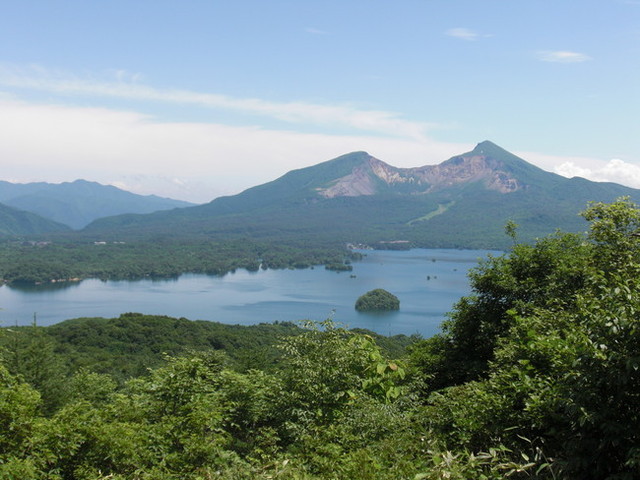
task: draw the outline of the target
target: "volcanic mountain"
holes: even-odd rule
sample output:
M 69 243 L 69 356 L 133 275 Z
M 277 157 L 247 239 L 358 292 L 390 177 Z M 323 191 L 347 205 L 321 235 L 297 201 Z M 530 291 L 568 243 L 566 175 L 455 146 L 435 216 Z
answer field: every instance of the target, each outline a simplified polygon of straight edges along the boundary
M 204 205 L 145 215 L 126 215 L 101 219 L 88 226 L 84 232 L 119 237 L 130 235 L 186 234 L 210 237 L 266 239 L 305 242 L 332 241 L 374 244 L 379 242 L 428 247 L 501 247 L 507 244 L 504 226 L 510 219 L 518 224 L 520 240 L 524 241 L 550 233 L 559 228 L 565 231 L 582 231 L 587 225 L 578 214 L 591 201 L 612 201 L 626 195 L 640 200 L 640 191 L 611 183 L 598 183 L 579 178 L 569 179 L 543 170 L 485 140 L 471 151 L 449 159 L 440 164 L 411 168 L 396 168 L 364 152 L 354 152 L 314 166 L 292 171 L 271 182 L 251 188 L 237 195 L 218 198 Z

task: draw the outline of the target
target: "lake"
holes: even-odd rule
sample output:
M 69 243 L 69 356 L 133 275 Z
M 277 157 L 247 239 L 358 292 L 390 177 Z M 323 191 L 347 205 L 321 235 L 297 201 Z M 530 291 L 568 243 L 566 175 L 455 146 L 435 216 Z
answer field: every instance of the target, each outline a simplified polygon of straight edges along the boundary
M 385 335 L 417 333 L 427 337 L 437 333 L 445 315 L 460 297 L 469 293 L 468 270 L 489 254 L 498 255 L 502 252 L 482 250 L 414 249 L 406 251 L 360 251 L 366 255 L 362 261 L 354 262 L 352 272 L 333 272 L 320 267 L 296 270 L 271 270 L 252 272 L 241 270 L 221 276 L 185 274 L 176 279 L 125 281 L 104 281 L 91 279 L 80 282 L 30 287 L 0 287 L 0 326 L 29 325 L 36 315 L 37 325 L 50 325 L 68 319 L 82 317 L 116 317 L 125 312 L 135 312 L 246 325 L 274 321 L 323 320 L 329 317 L 351 328 L 366 328 Z M 374 288 L 384 288 L 400 299 L 400 311 L 385 313 L 361 313 L 354 309 L 356 298 Z

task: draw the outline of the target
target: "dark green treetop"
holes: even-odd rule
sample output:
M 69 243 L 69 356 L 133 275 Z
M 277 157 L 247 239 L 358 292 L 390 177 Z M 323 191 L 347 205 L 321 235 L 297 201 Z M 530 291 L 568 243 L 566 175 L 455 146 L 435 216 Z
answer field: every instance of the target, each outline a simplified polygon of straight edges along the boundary
M 366 293 L 358 298 L 355 305 L 356 310 L 361 311 L 384 311 L 399 310 L 400 304 L 399 299 L 394 295 L 383 289 L 375 289 Z

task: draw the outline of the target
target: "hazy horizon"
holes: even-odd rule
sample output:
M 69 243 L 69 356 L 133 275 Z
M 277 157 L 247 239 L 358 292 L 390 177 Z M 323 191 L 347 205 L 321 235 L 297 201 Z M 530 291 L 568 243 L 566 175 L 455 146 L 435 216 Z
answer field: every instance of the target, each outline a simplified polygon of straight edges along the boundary
M 136 192 L 202 203 L 275 179 L 290 170 L 313 165 L 359 149 L 397 167 L 412 167 L 439 163 L 488 139 L 531 163 L 556 173 L 640 188 L 640 147 L 636 140 L 636 113 L 640 104 L 637 59 L 640 47 L 640 2 L 629 0 L 588 0 L 579 4 L 546 0 L 534 3 L 411 1 L 391 4 L 377 1 L 239 2 L 127 2 L 120 0 L 107 3 L 28 1 L 4 5 L 0 34 L 0 155 L 6 169 L 0 179 L 22 183 L 37 181 L 56 183 L 82 178 Z

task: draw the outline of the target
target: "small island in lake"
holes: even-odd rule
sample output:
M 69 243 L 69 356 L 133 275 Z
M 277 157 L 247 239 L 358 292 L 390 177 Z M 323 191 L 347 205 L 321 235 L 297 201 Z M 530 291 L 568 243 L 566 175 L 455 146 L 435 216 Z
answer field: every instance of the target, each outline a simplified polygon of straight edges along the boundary
M 383 289 L 375 289 L 366 293 L 358 298 L 355 305 L 355 309 L 359 311 L 388 311 L 399 310 L 400 302 L 396 296 Z

